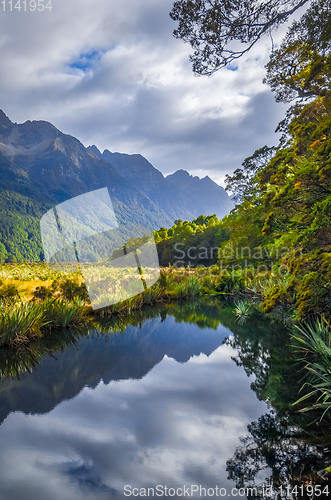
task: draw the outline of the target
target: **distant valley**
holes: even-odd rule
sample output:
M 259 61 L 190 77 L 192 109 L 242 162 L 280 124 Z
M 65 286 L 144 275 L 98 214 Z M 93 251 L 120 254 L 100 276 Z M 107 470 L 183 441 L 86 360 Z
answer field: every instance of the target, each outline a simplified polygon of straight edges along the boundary
M 0 261 L 7 262 L 43 260 L 43 253 L 41 245 L 39 223 L 43 214 L 54 205 L 90 191 L 107 187 L 112 200 L 117 219 L 123 224 L 130 222 L 153 229 L 171 226 L 176 219 L 191 220 L 202 214 L 215 214 L 220 218 L 229 213 L 233 207 L 233 203 L 223 188 L 219 186 L 208 177 L 201 179 L 192 176 L 184 170 L 180 170 L 166 177 L 140 154 L 131 155 L 111 152 L 106 149 L 102 154 L 95 145 L 86 148 L 78 139 L 61 132 L 48 121 L 28 121 L 22 124 L 13 123 L 0 109 Z

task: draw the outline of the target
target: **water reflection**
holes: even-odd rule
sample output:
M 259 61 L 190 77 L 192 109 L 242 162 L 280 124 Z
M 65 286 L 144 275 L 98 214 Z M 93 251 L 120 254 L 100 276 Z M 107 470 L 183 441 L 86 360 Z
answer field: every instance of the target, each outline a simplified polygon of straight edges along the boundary
M 37 498 L 59 499 L 64 498 L 108 498 L 111 491 L 119 498 L 123 498 L 123 488 L 127 483 L 139 488 L 158 485 L 179 486 L 192 483 L 207 486 L 232 486 L 226 481 L 225 462 L 237 444 L 239 435 L 244 434 L 247 423 L 265 409 L 265 405 L 256 401 L 249 389 L 249 381 L 231 361 L 232 350 L 224 344 L 209 356 L 202 354 L 193 357 L 185 363 L 179 363 L 167 356 L 142 379 L 123 379 L 106 384 L 102 381 L 94 390 L 85 387 L 76 398 L 62 403 L 47 415 L 35 416 L 14 413 L 3 424 L 0 438 L 1 452 L 0 464 L 2 470 L 11 469 L 9 476 L 5 473 L 0 478 L 3 489 L 11 492 L 11 498 L 21 498 L 18 493 L 24 485 L 26 491 L 24 499 Z
M 102 335 L 96 330 L 76 339 L 76 344 L 52 357 L 44 357 L 32 373 L 21 374 L 20 379 L 6 379 L 0 383 L 0 401 L 3 422 L 0 428 L 0 482 L 1 499 L 67 500 L 123 498 L 124 485 L 139 487 L 162 485 L 173 487 L 199 483 L 205 487 L 233 487 L 233 483 L 226 478 L 226 461 L 239 443 L 238 437 L 244 434 L 248 423 L 266 410 L 266 404 L 258 401 L 249 387 L 250 381 L 242 369 L 238 369 L 231 358 L 235 353 L 232 347 L 223 343 L 231 332 L 219 323 L 222 305 L 209 303 L 183 308 L 169 306 L 155 317 L 137 326 L 129 325 L 123 334 Z M 193 323 L 198 320 L 202 328 Z M 110 324 L 102 326 L 109 330 Z
M 308 413 L 300 413 L 291 404 L 298 399 L 299 391 L 306 379 L 300 365 L 295 361 L 287 330 L 280 327 L 276 333 L 268 328 L 263 333 L 248 328 L 234 334 L 226 343 L 237 350 L 236 364 L 243 367 L 248 375 L 255 375 L 255 381 L 250 385 L 259 399 L 268 401 L 271 411 L 262 415 L 248 426 L 248 434 L 241 439 L 242 444 L 236 450 L 232 458 L 227 461 L 228 477 L 234 481 L 237 487 L 253 488 L 249 498 L 265 498 L 265 493 L 261 488 L 261 475 L 264 480 L 264 486 L 269 485 L 268 498 L 294 498 L 297 491 L 297 498 L 331 498 L 331 489 L 330 474 L 324 474 L 325 480 L 317 473 L 331 465 L 331 443 L 330 420 L 326 418 L 320 422 L 322 412 Z
M 330 481 L 322 479 L 318 472 L 331 463 L 330 436 L 321 429 L 313 429 L 309 432 L 296 425 L 293 418 L 289 415 L 281 415 L 274 411 L 260 416 L 257 422 L 252 422 L 248 427 L 249 435 L 242 439 L 242 446 L 237 448 L 234 455 L 227 463 L 227 470 L 229 474 L 229 478 L 236 482 L 236 488 L 252 488 L 254 492 L 248 498 L 265 498 L 260 479 L 261 471 L 265 471 L 264 485 L 269 485 L 269 498 L 291 497 L 288 492 L 297 492 L 299 498 L 312 498 L 315 489 L 315 497 L 326 498 L 331 496 Z
M 273 498 L 278 498 L 282 488 L 315 484 L 328 484 L 316 472 L 331 465 L 329 423 L 311 424 L 311 417 L 295 412 L 291 406 L 303 382 L 301 373 L 296 369 L 289 343 L 288 331 L 278 323 L 268 323 L 257 311 L 243 324 L 236 322 L 232 303 L 215 299 L 204 302 L 160 305 L 126 317 L 104 318 L 95 323 L 93 329 L 54 335 L 35 344 L 29 351 L 22 351 L 15 357 L 8 352 L 1 352 L 0 367 L 3 375 L 20 373 L 20 378 L 3 378 L 0 382 L 0 500 L 82 500 L 124 498 L 124 486 L 155 488 L 157 484 L 172 487 L 195 484 L 208 488 L 224 487 L 231 497 L 232 487 L 273 486 Z M 248 498 L 265 498 L 265 492 L 258 490 Z

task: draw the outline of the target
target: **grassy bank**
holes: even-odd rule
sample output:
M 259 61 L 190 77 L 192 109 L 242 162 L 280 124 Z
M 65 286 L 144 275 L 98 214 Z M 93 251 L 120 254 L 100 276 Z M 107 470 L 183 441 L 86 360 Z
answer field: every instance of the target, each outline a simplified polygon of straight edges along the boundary
M 182 269 L 166 268 L 162 269 L 160 278 L 157 283 L 143 293 L 121 302 L 93 312 L 82 276 L 78 273 L 55 272 L 51 270 L 45 264 L 2 264 L 0 268 L 0 346 L 17 346 L 34 338 L 46 334 L 54 329 L 71 327 L 79 324 L 92 322 L 97 317 L 108 317 L 114 315 L 127 315 L 146 306 L 165 301 L 176 301 L 200 295 L 235 294 L 248 294 L 259 296 L 268 286 L 268 281 L 256 283 L 249 282 L 238 275 L 229 278 L 221 277 L 216 268 L 208 269 Z
M 81 273 L 54 272 L 44 264 L 1 264 L 0 269 L 0 304 L 4 324 L 9 324 L 10 318 L 19 313 L 23 317 L 28 317 L 40 315 L 47 322 L 35 330 L 42 330 L 51 326 L 69 326 L 73 322 L 69 318 L 71 310 L 84 310 L 84 314 L 107 316 L 114 314 L 126 314 L 145 305 L 150 305 L 160 301 L 180 300 L 199 295 L 222 295 L 227 294 L 245 297 L 253 297 L 260 300 L 262 309 L 267 313 L 268 305 L 266 301 L 270 294 L 289 286 L 290 276 L 279 277 L 268 274 L 263 277 L 252 277 L 239 271 L 221 275 L 219 270 L 216 266 L 209 268 L 186 268 L 176 269 L 172 266 L 161 269 L 161 275 L 159 281 L 144 292 L 122 302 L 100 309 L 92 311 L 87 291 Z M 286 308 L 288 314 L 295 318 L 295 309 L 292 302 L 283 302 L 281 310 Z M 27 327 L 26 331 L 34 331 L 33 327 Z M 61 310 L 63 315 L 60 320 Z

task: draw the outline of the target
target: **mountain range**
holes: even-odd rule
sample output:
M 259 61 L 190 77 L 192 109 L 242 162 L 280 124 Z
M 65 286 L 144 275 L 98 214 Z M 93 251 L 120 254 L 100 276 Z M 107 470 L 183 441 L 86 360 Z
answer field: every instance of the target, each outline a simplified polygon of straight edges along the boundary
M 111 152 L 106 149 L 102 154 L 95 145 L 86 148 L 77 138 L 62 133 L 51 123 L 44 121 L 27 121 L 21 124 L 13 123 L 0 109 L 0 261 L 36 261 L 43 259 L 39 225 L 42 215 L 53 206 L 79 195 L 101 188 L 107 187 L 111 198 L 116 216 L 120 223 L 125 224 L 129 222 L 154 229 L 171 226 L 176 219 L 185 219 L 190 220 L 202 214 L 206 215 L 215 213 L 220 218 L 227 214 L 233 207 L 233 203 L 223 188 L 206 176 L 202 179 L 192 176 L 184 170 L 180 170 L 166 177 L 140 154 L 131 155 Z

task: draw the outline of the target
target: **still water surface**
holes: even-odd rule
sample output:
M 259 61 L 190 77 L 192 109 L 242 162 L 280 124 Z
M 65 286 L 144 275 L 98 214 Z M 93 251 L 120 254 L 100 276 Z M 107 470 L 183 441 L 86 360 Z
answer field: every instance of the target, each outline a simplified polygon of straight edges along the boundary
M 124 498 L 124 487 L 141 488 L 155 487 L 159 485 L 175 488 L 192 485 L 200 485 L 205 488 L 226 488 L 229 493 L 237 485 L 227 478 L 226 462 L 233 456 L 240 443 L 240 437 L 247 435 L 247 426 L 269 412 L 266 402 L 259 400 L 251 387 L 252 382 L 256 382 L 256 376 L 234 362 L 238 352 L 234 345 L 232 331 L 221 324 L 222 311 L 218 306 L 212 313 L 220 319 L 211 325 L 206 316 L 189 313 L 186 319 L 178 318 L 181 312 L 178 304 L 177 314 L 158 314 L 136 326 L 128 325 L 122 333 L 103 335 L 97 329 L 79 337 L 77 343 L 51 356 L 44 356 L 35 370 L 21 374 L 19 378 L 1 379 L 0 387 L 0 500 L 100 500 Z

